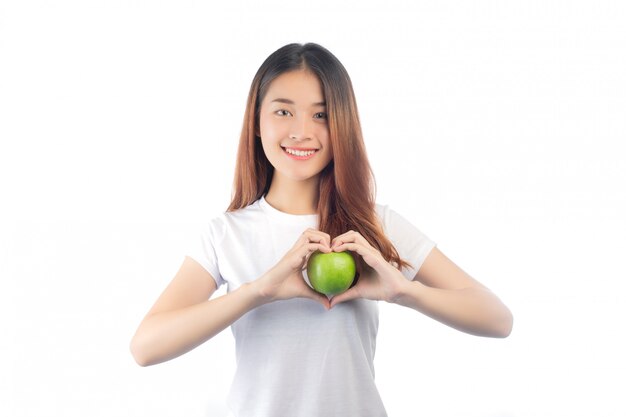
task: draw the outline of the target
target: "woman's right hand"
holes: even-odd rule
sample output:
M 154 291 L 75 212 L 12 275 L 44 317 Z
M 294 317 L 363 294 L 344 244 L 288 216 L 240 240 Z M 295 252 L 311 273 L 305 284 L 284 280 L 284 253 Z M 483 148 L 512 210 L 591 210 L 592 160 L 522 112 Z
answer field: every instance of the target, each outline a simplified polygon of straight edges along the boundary
M 321 303 L 327 309 L 331 308 L 328 298 L 312 289 L 306 282 L 302 273 L 306 266 L 308 259 L 312 253 L 318 250 L 325 253 L 332 252 L 330 245 L 330 236 L 323 232 L 310 228 L 305 230 L 293 246 L 275 266 L 268 271 L 255 282 L 261 297 L 268 302 L 283 300 L 299 297 L 307 298 Z

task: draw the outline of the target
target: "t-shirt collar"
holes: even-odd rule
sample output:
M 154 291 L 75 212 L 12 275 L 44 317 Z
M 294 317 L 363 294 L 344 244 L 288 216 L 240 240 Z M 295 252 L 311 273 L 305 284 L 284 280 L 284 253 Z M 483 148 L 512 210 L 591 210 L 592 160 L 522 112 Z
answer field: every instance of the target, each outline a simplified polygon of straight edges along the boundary
M 264 194 L 259 200 L 259 205 L 268 215 L 277 220 L 292 223 L 304 223 L 302 222 L 316 223 L 318 219 L 318 214 L 309 214 L 299 215 L 287 213 L 281 211 L 270 205 L 266 200 Z

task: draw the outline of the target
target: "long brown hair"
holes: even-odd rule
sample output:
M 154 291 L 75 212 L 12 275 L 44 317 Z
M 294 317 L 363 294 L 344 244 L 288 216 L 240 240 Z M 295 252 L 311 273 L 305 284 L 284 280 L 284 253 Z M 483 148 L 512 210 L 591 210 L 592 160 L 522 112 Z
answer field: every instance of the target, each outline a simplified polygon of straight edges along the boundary
M 411 265 L 400 258 L 396 249 L 386 236 L 375 211 L 375 180 L 367 157 L 353 88 L 348 73 L 340 62 L 330 51 L 315 43 L 298 44 L 293 42 L 278 49 L 265 60 L 256 73 L 250 88 L 239 145 L 234 179 L 232 200 L 227 211 L 234 211 L 252 204 L 268 192 L 274 169 L 264 153 L 261 142 L 256 134 L 258 130 L 260 107 L 271 82 L 282 73 L 295 70 L 305 69 L 316 75 L 321 82 L 326 103 L 330 142 L 334 159 L 320 172 L 318 211 L 319 217 L 319 229 L 334 238 L 350 230 L 357 231 L 390 262 L 398 268 Z

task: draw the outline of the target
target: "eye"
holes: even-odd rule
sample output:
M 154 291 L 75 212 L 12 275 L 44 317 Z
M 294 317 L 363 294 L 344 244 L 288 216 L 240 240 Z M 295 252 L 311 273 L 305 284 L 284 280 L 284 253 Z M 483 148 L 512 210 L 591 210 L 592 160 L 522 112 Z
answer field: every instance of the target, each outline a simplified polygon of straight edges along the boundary
M 321 116 L 319 117 L 315 117 L 318 118 L 327 119 L 327 114 L 323 112 L 319 112 L 318 114 L 317 112 L 315 116 Z
M 275 112 L 276 113 L 285 112 L 290 114 L 290 112 L 286 110 L 282 109 Z M 281 115 L 283 114 L 278 114 Z

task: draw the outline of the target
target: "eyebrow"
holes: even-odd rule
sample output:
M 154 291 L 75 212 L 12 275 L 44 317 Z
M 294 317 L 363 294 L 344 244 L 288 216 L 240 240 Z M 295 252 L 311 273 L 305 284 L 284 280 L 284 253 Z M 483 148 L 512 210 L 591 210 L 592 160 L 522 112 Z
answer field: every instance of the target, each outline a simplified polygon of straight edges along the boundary
M 278 98 L 271 101 L 273 102 L 277 102 L 289 104 L 296 104 L 292 100 L 284 98 Z M 327 102 L 323 101 L 322 102 L 314 103 L 313 102 L 313 106 L 325 106 Z

